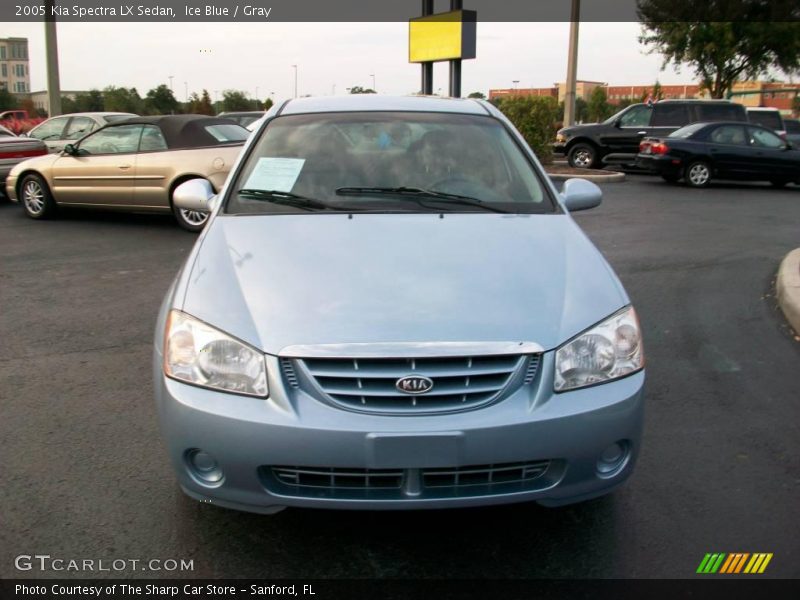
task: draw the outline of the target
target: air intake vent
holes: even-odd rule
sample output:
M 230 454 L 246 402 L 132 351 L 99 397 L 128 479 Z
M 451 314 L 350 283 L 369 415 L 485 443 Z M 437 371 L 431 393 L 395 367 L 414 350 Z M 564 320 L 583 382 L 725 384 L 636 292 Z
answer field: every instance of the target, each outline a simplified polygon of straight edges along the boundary
M 540 355 L 532 355 L 529 360 L 529 362 L 526 371 L 524 382 L 525 385 L 531 384 L 535 379 L 539 369 L 540 361 Z
M 291 359 L 281 358 L 280 360 L 281 368 L 287 384 L 288 385 L 293 388 L 298 388 L 299 384 Z

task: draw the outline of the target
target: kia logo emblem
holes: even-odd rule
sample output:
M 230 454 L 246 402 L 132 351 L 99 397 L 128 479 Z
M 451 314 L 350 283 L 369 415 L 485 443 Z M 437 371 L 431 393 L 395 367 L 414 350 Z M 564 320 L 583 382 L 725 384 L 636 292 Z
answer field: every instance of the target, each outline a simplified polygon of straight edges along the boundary
M 408 394 L 423 394 L 429 392 L 433 387 L 433 381 L 428 377 L 412 375 L 410 376 L 403 377 L 397 380 L 395 386 L 398 391 Z

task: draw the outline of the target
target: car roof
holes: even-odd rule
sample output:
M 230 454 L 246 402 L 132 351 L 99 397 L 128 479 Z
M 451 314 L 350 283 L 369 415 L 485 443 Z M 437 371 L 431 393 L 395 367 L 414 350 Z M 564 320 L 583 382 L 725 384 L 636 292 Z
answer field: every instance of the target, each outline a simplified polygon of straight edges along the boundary
M 778 108 L 772 107 L 747 107 L 746 111 L 751 112 L 780 112 Z
M 353 94 L 348 96 L 324 97 L 312 97 L 289 100 L 279 113 L 283 115 L 331 112 L 353 112 L 376 111 L 409 112 L 434 112 L 472 114 L 486 116 L 490 113 L 478 102 L 471 99 L 449 98 L 434 96 L 386 96 L 374 94 Z
M 94 117 L 100 117 L 118 115 L 133 115 L 134 113 L 119 112 L 97 111 L 91 111 L 89 112 L 81 112 L 67 113 L 60 115 L 55 116 L 50 118 L 65 117 L 83 116 Z
M 113 127 L 123 125 L 133 125 L 140 124 L 157 126 L 161 131 L 169 149 L 200 147 L 219 145 L 225 143 L 242 143 L 244 142 L 220 142 L 204 128 L 210 125 L 222 125 L 240 127 L 228 119 L 223 118 L 189 114 L 191 115 L 170 115 L 135 117 L 116 122 L 106 127 Z
M 263 115 L 267 111 L 232 111 L 228 112 L 222 112 L 217 115 L 219 117 L 244 116 L 259 115 Z

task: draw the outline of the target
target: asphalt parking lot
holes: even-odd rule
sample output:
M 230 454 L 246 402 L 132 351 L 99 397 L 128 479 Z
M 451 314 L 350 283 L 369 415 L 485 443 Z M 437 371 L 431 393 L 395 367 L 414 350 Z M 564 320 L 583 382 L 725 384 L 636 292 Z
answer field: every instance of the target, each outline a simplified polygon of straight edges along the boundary
M 796 524 L 800 487 L 800 347 L 776 307 L 771 286 L 780 259 L 800 243 L 800 187 L 776 190 L 764 185 L 717 185 L 705 191 L 669 186 L 657 179 L 632 174 L 626 183 L 605 185 L 605 204 L 576 218 L 619 273 L 643 321 L 648 365 L 645 443 L 635 476 L 614 496 L 556 510 L 527 505 L 448 511 L 381 513 L 288 510 L 271 517 L 234 512 L 190 501 L 179 491 L 161 444 L 151 390 L 151 346 L 155 316 L 164 292 L 196 237 L 179 229 L 169 217 L 75 212 L 48 223 L 26 219 L 20 207 L 0 200 L 0 461 L 3 483 L 0 487 L 0 577 L 76 575 L 15 571 L 15 555 L 41 553 L 66 558 L 192 558 L 195 571 L 171 575 L 207 577 L 385 577 L 400 578 L 511 577 L 691 577 L 705 552 L 770 552 L 775 554 L 765 577 L 800 577 L 800 541 Z M 157 577 L 162 574 L 129 572 L 121 575 Z

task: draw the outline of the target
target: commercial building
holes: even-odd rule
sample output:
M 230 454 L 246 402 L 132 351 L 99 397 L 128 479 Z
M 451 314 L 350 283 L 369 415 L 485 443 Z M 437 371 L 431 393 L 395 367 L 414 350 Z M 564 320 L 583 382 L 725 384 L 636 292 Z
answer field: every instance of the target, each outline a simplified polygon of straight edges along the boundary
M 794 98 L 800 93 L 800 84 L 794 83 L 749 81 L 734 83 L 731 100 L 746 106 L 774 107 L 787 115 L 792 114 Z M 593 90 L 601 86 L 605 89 L 608 102 L 614 104 L 631 99 L 638 101 L 654 94 L 654 85 L 627 85 L 621 86 L 592 81 L 578 81 L 576 85 L 576 97 L 588 100 Z M 552 87 L 534 88 L 518 88 L 490 89 L 489 99 L 513 96 L 543 96 L 557 98 L 560 103 L 564 98 L 565 83 L 554 83 Z M 661 85 L 660 98 L 667 99 L 708 98 L 708 92 L 696 84 L 679 84 L 677 85 Z
M 0 38 L 0 88 L 15 94 L 25 94 L 30 92 L 30 76 L 27 38 Z

